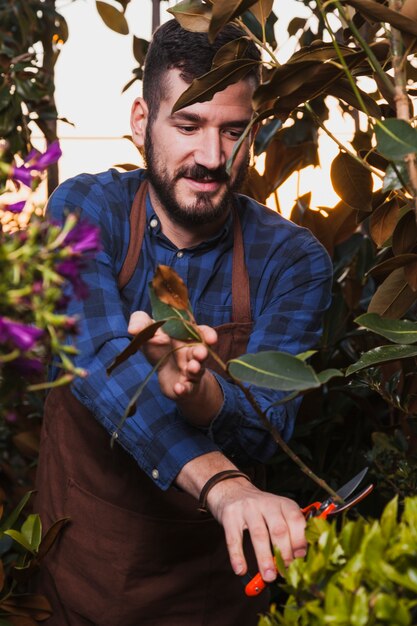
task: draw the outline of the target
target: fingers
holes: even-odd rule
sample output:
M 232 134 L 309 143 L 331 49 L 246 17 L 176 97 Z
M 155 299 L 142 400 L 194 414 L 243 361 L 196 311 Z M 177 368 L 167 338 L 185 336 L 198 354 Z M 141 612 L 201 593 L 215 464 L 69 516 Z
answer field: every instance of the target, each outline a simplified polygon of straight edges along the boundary
M 138 334 L 142 330 L 151 324 L 153 321 L 147 313 L 143 311 L 135 311 L 130 317 L 128 328 L 128 332 L 131 334 Z

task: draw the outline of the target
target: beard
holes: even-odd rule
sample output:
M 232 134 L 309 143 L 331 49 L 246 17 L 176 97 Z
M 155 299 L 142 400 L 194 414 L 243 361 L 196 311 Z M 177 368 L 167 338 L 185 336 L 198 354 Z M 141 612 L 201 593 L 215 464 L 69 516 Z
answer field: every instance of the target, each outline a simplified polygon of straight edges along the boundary
M 210 169 L 198 164 L 183 167 L 176 170 L 171 177 L 154 149 L 151 136 L 151 130 L 148 125 L 145 138 L 145 157 L 148 179 L 154 189 L 165 212 L 178 225 L 189 227 L 200 226 L 213 223 L 222 218 L 229 212 L 233 199 L 233 194 L 241 188 L 246 177 L 249 164 L 249 153 L 237 172 L 233 182 L 227 173 L 224 165 L 214 169 Z M 185 177 L 200 181 L 209 180 L 225 184 L 225 190 L 222 196 L 215 202 L 211 194 L 207 192 L 196 192 L 194 201 L 187 204 L 182 203 L 177 199 L 175 189 L 177 181 Z

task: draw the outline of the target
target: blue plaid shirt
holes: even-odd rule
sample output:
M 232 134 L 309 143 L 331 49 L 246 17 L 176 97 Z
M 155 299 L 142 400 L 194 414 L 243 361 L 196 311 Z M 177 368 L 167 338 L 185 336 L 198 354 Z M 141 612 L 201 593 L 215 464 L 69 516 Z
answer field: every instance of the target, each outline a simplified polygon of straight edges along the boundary
M 233 230 L 231 217 L 215 237 L 192 248 L 179 250 L 163 234 L 149 198 L 147 202 L 147 224 L 138 267 L 121 294 L 117 288 L 117 277 L 126 254 L 129 240 L 129 216 L 133 198 L 144 175 L 143 169 L 122 173 L 111 170 L 97 175 L 82 174 L 61 184 L 49 200 L 48 211 L 51 218 L 62 221 L 67 210 L 81 210 L 82 216 L 101 228 L 103 250 L 88 265 L 83 277 L 90 289 L 89 297 L 83 301 L 72 299 L 67 312 L 80 318 L 80 332 L 75 341 L 79 354 L 74 361 L 90 373 L 85 379 L 77 379 L 73 385 L 73 393 L 96 417 L 111 434 L 115 431 L 132 396 L 150 370 L 150 366 L 140 351 L 107 377 L 106 368 L 129 343 L 127 323 L 132 312 L 138 310 L 151 311 L 147 286 L 158 264 L 169 265 L 182 277 L 189 289 L 192 307 L 198 323 L 216 326 L 231 321 L 231 289 Z M 279 350 L 297 354 L 313 348 L 318 342 L 323 312 L 329 304 L 332 269 L 328 255 L 308 230 L 299 227 L 249 198 L 239 195 L 237 202 L 243 233 L 245 258 L 250 278 L 251 304 L 254 327 L 246 351 Z M 135 414 L 127 420 L 117 440 L 135 459 L 140 467 L 163 489 L 168 488 L 184 465 L 195 457 L 218 449 L 238 464 L 247 465 L 256 461 L 265 462 L 275 452 L 275 444 L 242 394 L 233 384 L 217 376 L 224 394 L 224 404 L 209 429 L 200 429 L 189 424 L 182 416 L 175 403 L 160 392 L 157 377 L 153 376 L 141 395 Z M 284 394 L 254 387 L 254 394 L 259 404 L 287 440 L 291 436 L 300 399 L 276 407 L 270 407 Z

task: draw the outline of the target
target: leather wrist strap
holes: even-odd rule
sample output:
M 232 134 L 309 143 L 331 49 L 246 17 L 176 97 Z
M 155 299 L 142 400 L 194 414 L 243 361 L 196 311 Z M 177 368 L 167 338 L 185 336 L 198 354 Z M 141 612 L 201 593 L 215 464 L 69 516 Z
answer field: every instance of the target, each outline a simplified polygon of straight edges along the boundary
M 239 470 L 235 469 L 231 469 L 227 470 L 221 471 L 211 477 L 204 485 L 201 491 L 199 498 L 199 503 L 198 510 L 202 512 L 208 512 L 207 505 L 207 498 L 210 491 L 216 484 L 225 480 L 235 478 L 242 477 L 246 479 L 251 482 L 249 476 Z

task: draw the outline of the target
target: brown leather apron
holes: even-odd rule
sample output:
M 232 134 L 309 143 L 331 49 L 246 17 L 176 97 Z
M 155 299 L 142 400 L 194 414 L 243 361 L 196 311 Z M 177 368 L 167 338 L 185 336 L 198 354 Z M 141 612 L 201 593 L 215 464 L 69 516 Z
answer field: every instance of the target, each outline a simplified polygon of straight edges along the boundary
M 268 609 L 268 597 L 246 598 L 241 580 L 231 570 L 222 527 L 209 515 L 198 512 L 195 498 L 173 487 L 162 492 L 120 446 L 109 447 L 109 434 L 77 399 L 67 386 L 50 391 L 46 403 L 37 481 L 38 487 L 37 510 L 46 529 L 59 518 L 68 516 L 71 520 L 45 561 L 41 571 L 38 589 L 48 595 L 55 613 L 46 623 L 55 626 L 256 626 L 258 615 Z M 245 352 L 251 325 L 248 273 L 245 267 L 242 234 L 238 216 L 234 210 L 234 241 L 232 286 L 233 321 L 217 328 L 219 339 L 218 353 L 226 361 Z M 142 184 L 134 199 L 131 214 L 131 232 L 128 252 L 118 280 L 120 290 L 128 283 L 137 265 L 146 223 L 146 184 Z M 253 572 L 257 571 L 250 542 L 246 536 L 245 552 Z M 253 478 L 259 485 L 261 473 Z

